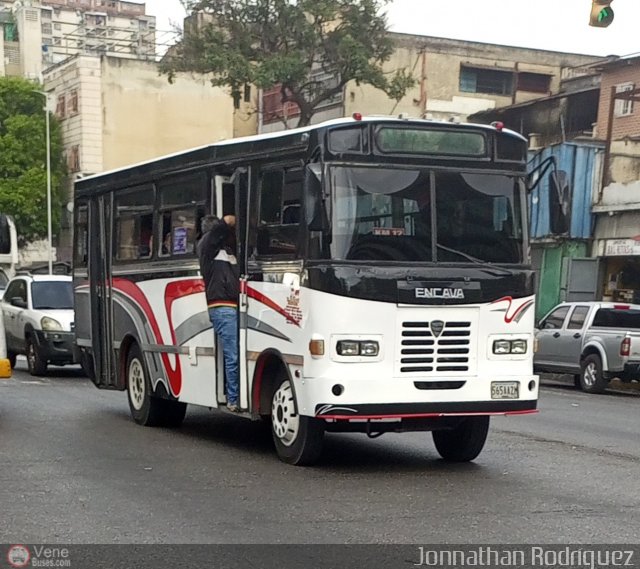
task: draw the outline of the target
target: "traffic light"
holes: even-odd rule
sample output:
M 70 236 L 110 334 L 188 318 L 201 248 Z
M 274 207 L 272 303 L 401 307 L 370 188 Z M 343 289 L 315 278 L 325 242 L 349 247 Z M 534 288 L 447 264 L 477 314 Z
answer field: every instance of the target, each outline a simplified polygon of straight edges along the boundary
M 589 25 L 595 27 L 608 27 L 614 19 L 614 13 L 610 5 L 613 0 L 592 0 L 592 7 Z

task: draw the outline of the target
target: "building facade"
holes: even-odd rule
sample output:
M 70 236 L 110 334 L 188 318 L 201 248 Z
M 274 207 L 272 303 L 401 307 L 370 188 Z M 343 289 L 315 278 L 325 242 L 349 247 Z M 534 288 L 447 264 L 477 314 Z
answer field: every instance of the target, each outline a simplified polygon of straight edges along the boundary
M 0 23 L 4 38 L 0 42 L 4 57 L 0 58 L 0 75 L 18 75 L 39 80 L 44 69 L 76 54 L 111 55 L 123 58 L 150 60 L 156 60 L 156 21 L 154 16 L 146 15 L 146 4 L 121 0 L 0 0 Z
M 234 116 L 233 100 L 224 90 L 212 87 L 207 77 L 178 74 L 171 85 L 159 72 L 155 62 L 90 55 L 77 55 L 45 70 L 44 87 L 49 96 L 49 103 L 61 124 L 69 178 L 63 228 L 58 245 L 58 258 L 65 261 L 70 258 L 70 225 L 73 181 L 80 177 L 113 169 L 232 137 L 234 133 Z
M 326 103 L 319 113 L 315 115 L 312 122 L 352 115 L 354 113 L 388 115 L 405 114 L 409 116 L 443 120 L 464 121 L 473 113 L 528 101 L 556 93 L 559 89 L 563 70 L 602 60 L 594 56 L 566 53 L 440 38 L 392 33 L 395 49 L 392 57 L 382 68 L 390 73 L 402 68 L 412 73 L 417 83 L 400 101 L 393 101 L 383 92 L 369 85 L 357 85 L 355 81 L 349 82 L 342 93 Z M 261 98 L 260 117 L 260 130 L 266 132 L 293 126 L 297 123 L 297 107 L 292 104 L 282 105 L 279 92 L 276 88 L 264 92 Z
M 640 100 L 620 99 L 615 96 L 627 92 L 635 93 L 637 99 L 640 85 L 640 56 L 631 56 L 610 61 L 601 66 L 602 86 L 597 125 L 598 137 L 604 140 L 607 150 L 607 157 L 602 185 L 594 200 L 593 209 L 596 214 L 596 223 L 593 255 L 600 260 L 602 277 L 601 286 L 603 297 L 611 300 L 640 302 Z

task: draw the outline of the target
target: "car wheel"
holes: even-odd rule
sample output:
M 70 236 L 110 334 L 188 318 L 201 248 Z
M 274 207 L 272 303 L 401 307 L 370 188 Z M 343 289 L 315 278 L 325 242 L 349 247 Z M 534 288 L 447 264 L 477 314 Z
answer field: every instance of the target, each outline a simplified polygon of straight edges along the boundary
M 16 352 L 7 351 L 7 358 L 9 361 L 11 368 L 14 369 L 16 364 L 17 356 Z
M 271 409 L 271 425 L 272 435 L 278 456 L 284 462 L 295 465 L 311 465 L 317 461 L 322 452 L 324 433 L 324 426 L 318 419 L 298 414 L 295 396 L 290 380 L 286 378 L 280 382 L 273 395 Z
M 595 394 L 604 392 L 608 386 L 609 380 L 604 376 L 601 357 L 595 354 L 590 354 L 584 358 L 581 365 L 580 384 L 580 388 L 585 392 Z
M 474 460 L 480 453 L 483 448 L 487 438 L 490 421 L 489 416 L 480 416 L 476 417 L 469 417 L 463 418 L 457 426 L 452 429 L 437 430 L 432 432 L 433 439 L 436 449 L 442 458 L 451 462 L 466 462 Z
M 135 343 L 130 349 L 127 357 L 126 370 L 126 380 L 128 400 L 131 414 L 135 422 L 144 426 L 157 426 L 178 427 L 184 419 L 187 407 L 185 403 L 158 398 L 153 396 L 148 372 L 139 346 Z
M 47 362 L 41 358 L 36 347 L 31 338 L 27 338 L 25 348 L 29 373 L 33 376 L 41 376 L 47 373 Z

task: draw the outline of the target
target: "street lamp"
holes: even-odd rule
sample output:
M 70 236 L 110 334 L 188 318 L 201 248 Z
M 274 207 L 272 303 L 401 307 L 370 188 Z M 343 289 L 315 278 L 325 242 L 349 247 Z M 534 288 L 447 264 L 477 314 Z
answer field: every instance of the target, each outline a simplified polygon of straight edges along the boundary
M 49 275 L 53 274 L 53 258 L 52 235 L 52 221 L 51 188 L 51 152 L 50 129 L 49 106 L 49 94 L 45 92 L 37 90 L 33 91 L 45 97 L 45 114 L 46 136 L 46 161 L 47 183 L 47 215 L 48 237 L 48 265 Z

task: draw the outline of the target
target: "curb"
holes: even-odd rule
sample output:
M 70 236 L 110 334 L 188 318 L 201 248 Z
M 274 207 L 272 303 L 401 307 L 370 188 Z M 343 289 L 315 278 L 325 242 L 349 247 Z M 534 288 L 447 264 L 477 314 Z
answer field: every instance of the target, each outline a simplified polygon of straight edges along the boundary
M 640 382 L 623 382 L 617 379 L 612 379 L 605 393 L 619 393 L 627 395 L 633 394 L 636 395 L 640 395 Z M 549 374 L 540 374 L 540 384 L 542 385 L 569 386 L 574 387 L 573 376 L 569 375 Z

